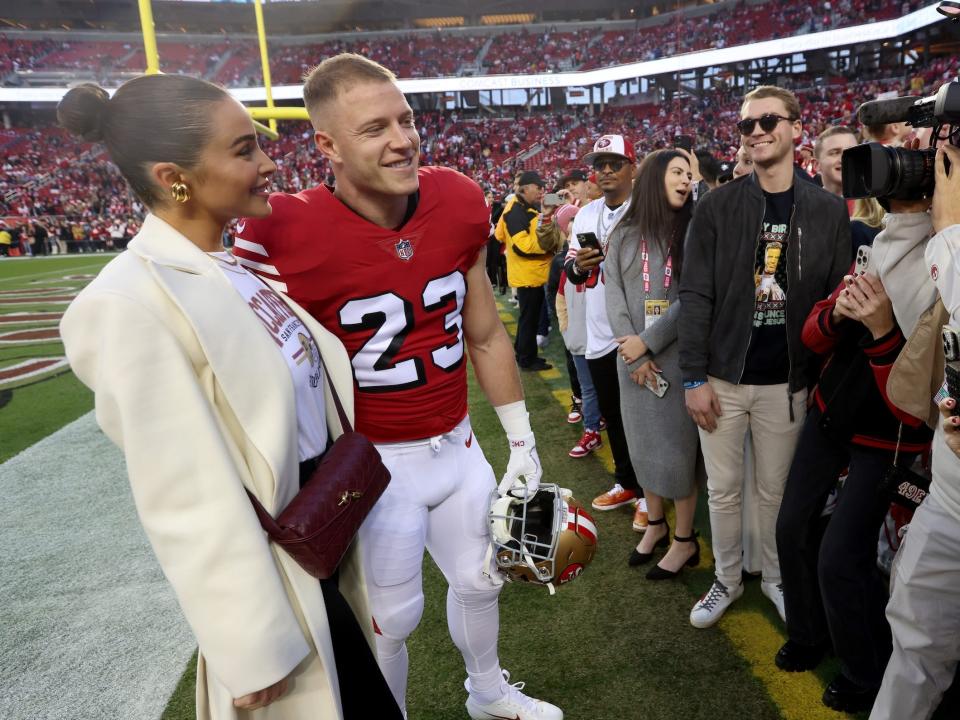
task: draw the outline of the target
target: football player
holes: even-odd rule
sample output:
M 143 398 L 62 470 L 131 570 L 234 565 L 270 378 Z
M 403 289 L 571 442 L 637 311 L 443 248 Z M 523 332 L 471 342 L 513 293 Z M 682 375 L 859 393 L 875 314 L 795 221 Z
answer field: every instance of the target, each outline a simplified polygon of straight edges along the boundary
M 525 695 L 500 667 L 497 653 L 499 580 L 490 563 L 487 511 L 496 480 L 472 432 L 467 412 L 466 351 L 470 356 L 479 383 L 500 418 L 512 450 L 500 494 L 526 482 L 521 492 L 535 492 L 542 474 L 510 340 L 500 320 L 485 269 L 485 248 L 489 230 L 489 213 L 478 185 L 452 169 L 418 166 L 420 144 L 413 113 L 389 70 L 356 54 L 342 54 L 325 60 L 307 76 L 303 94 L 318 148 L 334 168 L 335 188 L 320 186 L 295 194 L 272 194 L 270 219 L 239 222 L 235 252 L 240 261 L 295 299 L 341 339 L 351 356 L 355 381 L 356 429 L 374 440 L 393 480 L 362 526 L 360 538 L 381 668 L 400 706 L 404 709 L 408 667 L 405 640 L 420 622 L 424 603 L 421 572 L 424 549 L 428 550 L 448 582 L 447 615 L 449 631 L 466 664 L 467 713 L 474 719 L 561 720 L 561 709 Z

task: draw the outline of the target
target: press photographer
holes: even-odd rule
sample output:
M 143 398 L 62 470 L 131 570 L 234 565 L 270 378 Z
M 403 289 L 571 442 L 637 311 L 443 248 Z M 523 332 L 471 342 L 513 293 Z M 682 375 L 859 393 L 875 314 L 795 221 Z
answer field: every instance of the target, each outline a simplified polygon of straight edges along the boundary
M 934 432 L 931 491 L 913 517 L 893 571 L 891 599 L 886 612 L 893 636 L 893 652 L 870 718 L 874 720 L 930 717 L 953 680 L 960 654 L 960 482 L 960 458 L 955 451 L 957 424 L 954 418 L 942 418 L 932 402 L 944 379 L 941 331 L 943 323 L 960 324 L 960 154 L 956 124 L 960 117 L 960 84 L 951 83 L 942 87 L 934 97 L 902 104 L 915 127 L 932 127 L 934 147 L 921 150 L 916 140 L 904 149 L 869 148 L 844 157 L 844 190 L 871 195 L 890 205 L 886 227 L 875 240 L 871 265 L 889 292 L 897 320 L 909 339 L 887 383 L 890 399 L 905 412 L 924 411 Z M 956 408 L 956 398 L 943 401 L 941 412 L 945 414 Z

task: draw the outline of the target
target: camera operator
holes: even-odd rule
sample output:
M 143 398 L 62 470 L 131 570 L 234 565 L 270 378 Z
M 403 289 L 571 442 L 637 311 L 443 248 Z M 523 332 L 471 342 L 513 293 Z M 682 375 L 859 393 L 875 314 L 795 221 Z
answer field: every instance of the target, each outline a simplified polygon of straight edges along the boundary
M 960 460 L 955 418 L 938 419 L 933 443 L 932 478 L 929 494 L 915 513 L 893 567 L 891 598 L 886 611 L 893 638 L 893 651 L 869 720 L 928 719 L 938 706 L 945 690 L 951 685 L 960 657 Z M 953 324 L 960 322 L 960 266 L 957 261 L 960 246 L 960 150 L 946 144 L 937 151 L 935 167 L 935 189 L 930 217 L 924 211 L 925 202 L 892 203 L 886 229 L 878 235 L 873 247 L 886 250 L 880 270 L 886 287 L 898 289 L 891 293 L 895 313 L 905 333 L 928 316 L 938 292 Z M 957 397 L 944 401 L 941 413 L 956 407 Z M 945 158 L 951 165 L 949 172 L 945 166 Z M 935 234 L 926 242 L 932 228 Z

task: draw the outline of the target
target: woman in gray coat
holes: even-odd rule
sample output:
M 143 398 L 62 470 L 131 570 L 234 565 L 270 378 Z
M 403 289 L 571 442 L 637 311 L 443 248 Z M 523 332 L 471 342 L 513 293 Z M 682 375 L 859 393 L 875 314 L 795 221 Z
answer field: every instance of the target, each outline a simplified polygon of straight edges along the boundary
M 655 548 L 669 544 L 669 528 L 665 520 L 663 498 L 674 499 L 677 514 L 674 542 L 658 565 L 649 571 L 646 578 L 658 580 L 675 577 L 685 565 L 699 564 L 700 546 L 692 528 L 697 496 L 697 481 L 705 476 L 697 429 L 685 409 L 676 340 L 679 309 L 677 282 L 682 267 L 682 243 L 691 214 L 691 167 L 687 155 L 681 150 L 659 150 L 648 155 L 640 165 L 628 214 L 611 235 L 605 261 L 606 304 L 611 327 L 617 339 L 622 363 L 618 364 L 622 414 L 632 463 L 645 495 L 649 517 L 649 527 L 628 561 L 631 566 L 651 561 Z

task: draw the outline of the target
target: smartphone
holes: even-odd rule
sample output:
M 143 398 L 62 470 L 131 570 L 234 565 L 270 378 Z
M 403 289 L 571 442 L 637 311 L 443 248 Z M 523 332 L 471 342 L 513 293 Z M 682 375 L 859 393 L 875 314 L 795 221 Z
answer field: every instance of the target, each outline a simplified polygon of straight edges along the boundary
M 958 401 L 950 415 L 956 416 L 960 415 L 960 337 L 957 330 L 948 325 L 944 325 L 942 333 L 945 361 L 945 374 L 948 396 Z
M 674 147 L 682 149 L 691 152 L 694 144 L 694 140 L 691 136 L 681 135 L 675 135 L 673 143 Z
M 867 272 L 872 250 L 871 246 L 863 245 L 857 249 L 854 268 L 854 276 L 862 276 Z
M 667 380 L 663 378 L 661 374 L 657 372 L 656 377 L 656 383 L 649 381 L 645 382 L 645 386 L 658 397 L 663 398 L 669 387 L 669 384 Z
M 603 252 L 600 242 L 595 233 L 591 232 L 587 232 L 585 233 L 578 233 L 577 237 L 582 248 L 591 248 Z
M 560 206 L 563 202 L 562 198 L 558 194 L 554 193 L 548 193 L 543 196 L 542 205 L 545 206 Z
M 960 333 L 955 329 L 949 325 L 944 325 L 942 329 L 942 336 L 945 360 L 948 362 L 955 362 L 960 361 Z

